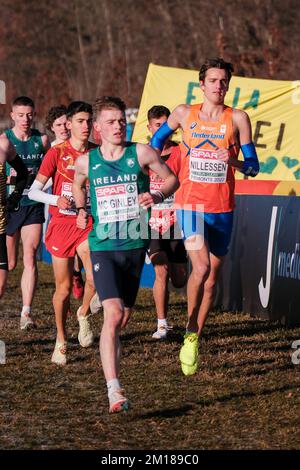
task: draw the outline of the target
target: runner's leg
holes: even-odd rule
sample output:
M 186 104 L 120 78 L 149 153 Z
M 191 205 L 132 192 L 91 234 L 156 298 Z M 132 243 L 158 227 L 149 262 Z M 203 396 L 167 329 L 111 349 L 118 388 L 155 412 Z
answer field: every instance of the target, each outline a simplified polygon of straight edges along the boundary
M 167 314 L 169 295 L 168 285 L 169 273 L 169 265 L 167 256 L 165 252 L 162 251 L 154 253 L 150 258 L 153 265 L 155 272 L 155 279 L 153 287 L 153 296 L 154 298 L 157 316 L 158 319 L 162 320 L 167 318 Z
M 6 242 L 8 258 L 8 265 L 9 271 L 10 271 L 14 270 L 17 265 L 18 259 L 19 246 L 20 238 L 20 230 L 18 230 L 12 235 L 7 235 L 6 238 Z
M 1 233 L 3 234 L 0 234 L 0 300 L 4 294 L 6 286 L 8 275 L 8 265 L 7 254 L 6 241 L 6 237 L 5 233 Z
M 59 258 L 52 255 L 52 261 L 55 280 L 56 288 L 53 298 L 53 302 L 57 331 L 57 341 L 60 343 L 64 343 L 67 337 L 66 330 L 66 323 L 72 285 L 73 266 L 74 258 Z
M 21 229 L 21 236 L 23 247 L 23 262 L 24 268 L 21 280 L 21 286 L 22 294 L 23 306 L 27 306 L 31 307 L 34 295 L 37 282 L 38 274 L 36 258 L 37 249 L 39 245 L 41 237 L 42 231 L 42 224 L 34 224 L 30 225 L 24 226 Z
M 199 309 L 198 318 L 198 332 L 199 336 L 201 335 L 207 316 L 210 310 L 214 300 L 215 288 L 219 272 L 221 268 L 224 261 L 224 257 L 218 257 L 210 253 L 210 271 L 209 275 L 204 284 L 203 294 L 201 304 Z
M 84 294 L 80 311 L 80 315 L 84 316 L 89 313 L 89 308 L 90 302 L 95 293 L 95 288 L 93 279 L 92 266 L 89 249 L 88 240 L 83 241 L 77 248 L 78 255 L 82 261 L 85 270 L 85 274 L 86 278 L 85 281 Z
M 192 270 L 189 277 L 187 287 L 188 313 L 187 331 L 198 333 L 198 314 L 203 295 L 204 288 L 204 284 L 209 275 L 210 267 L 209 249 L 207 241 L 205 239 L 200 249 L 191 249 L 196 238 L 203 237 L 196 235 L 186 240 L 185 244 L 192 266 Z
M 120 347 L 119 342 L 119 336 L 124 313 L 124 307 L 121 299 L 116 298 L 114 299 L 108 299 L 103 301 L 104 319 L 103 325 L 100 338 L 100 351 L 101 361 L 105 377 L 107 382 L 113 379 L 119 378 L 120 358 L 118 352 Z

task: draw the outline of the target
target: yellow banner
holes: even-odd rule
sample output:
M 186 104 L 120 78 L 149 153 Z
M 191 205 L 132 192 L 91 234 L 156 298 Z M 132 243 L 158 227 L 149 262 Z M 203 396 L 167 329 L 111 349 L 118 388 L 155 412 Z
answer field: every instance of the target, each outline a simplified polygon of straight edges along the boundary
M 234 76 L 231 80 L 229 90 L 226 96 L 226 104 L 246 111 L 251 119 L 253 140 L 256 147 L 261 167 L 261 171 L 257 178 L 264 180 L 300 180 L 300 80 L 295 82 L 247 78 Z M 147 111 L 154 105 L 166 105 L 171 111 L 180 103 L 194 104 L 202 101 L 202 93 L 199 87 L 198 71 L 159 66 L 150 63 L 145 83 L 141 102 L 132 140 L 144 143 L 148 142 L 150 137 L 147 127 Z M 244 176 L 236 173 L 238 179 Z

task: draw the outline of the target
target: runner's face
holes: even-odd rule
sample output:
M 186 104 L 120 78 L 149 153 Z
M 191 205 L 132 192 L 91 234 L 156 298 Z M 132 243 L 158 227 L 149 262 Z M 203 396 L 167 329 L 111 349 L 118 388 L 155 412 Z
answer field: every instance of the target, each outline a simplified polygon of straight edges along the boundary
M 163 123 L 167 121 L 167 116 L 162 116 L 159 118 L 154 118 L 150 119 L 148 126 L 148 128 L 152 136 L 153 134 L 160 128 Z
M 11 118 L 12 118 L 14 122 L 14 126 L 18 131 L 23 132 L 28 132 L 31 128 L 34 116 L 34 109 L 30 106 L 16 105 L 15 107 L 14 105 L 11 114 Z
M 69 135 L 67 127 L 67 118 L 65 114 L 54 120 L 51 130 L 55 133 L 55 138 L 64 141 L 69 137 Z
M 67 120 L 67 127 L 70 131 L 72 137 L 77 139 L 83 142 L 88 140 L 92 126 L 92 117 L 90 113 L 86 112 L 80 112 L 74 115 L 73 115 L 71 119 Z
M 228 90 L 229 85 L 226 70 L 222 69 L 215 68 L 211 68 L 206 71 L 206 73 L 204 81 L 200 81 L 200 87 L 204 94 L 205 98 L 209 101 L 214 104 L 223 104 L 224 102 L 225 96 Z
M 96 131 L 100 132 L 101 136 L 102 142 L 106 141 L 107 142 L 114 145 L 118 145 L 122 144 L 125 140 L 126 136 L 126 119 L 124 114 L 121 110 L 115 109 L 104 109 L 99 113 L 98 113 L 96 121 L 94 125 Z

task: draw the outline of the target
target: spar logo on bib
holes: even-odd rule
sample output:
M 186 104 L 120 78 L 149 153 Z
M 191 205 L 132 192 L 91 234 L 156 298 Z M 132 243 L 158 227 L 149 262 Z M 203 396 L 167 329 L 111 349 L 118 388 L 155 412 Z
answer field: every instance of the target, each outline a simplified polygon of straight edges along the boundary
M 98 197 L 113 196 L 124 194 L 126 193 L 125 185 L 123 184 L 119 185 L 109 186 L 104 187 L 96 188 L 96 193 Z
M 190 153 L 190 157 L 189 166 L 190 173 L 189 177 L 190 181 L 204 183 L 226 183 L 228 165 L 223 161 L 218 159 L 218 155 L 216 151 L 211 149 L 192 148 Z
M 191 157 L 196 158 L 215 159 L 217 159 L 218 158 L 217 153 L 215 150 L 206 149 L 202 149 L 192 148 L 191 151 Z

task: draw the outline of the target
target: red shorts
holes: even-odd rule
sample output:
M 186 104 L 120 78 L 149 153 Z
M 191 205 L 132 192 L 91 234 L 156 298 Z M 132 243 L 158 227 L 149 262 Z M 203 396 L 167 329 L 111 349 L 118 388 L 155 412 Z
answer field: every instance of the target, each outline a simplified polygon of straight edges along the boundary
M 76 218 L 60 217 L 52 217 L 49 223 L 46 234 L 45 242 L 47 250 L 53 255 L 60 258 L 67 258 L 74 257 L 76 252 L 77 247 L 87 239 L 88 235 L 92 228 L 92 218 L 89 217 L 87 228 L 83 229 L 78 228 L 76 224 Z

